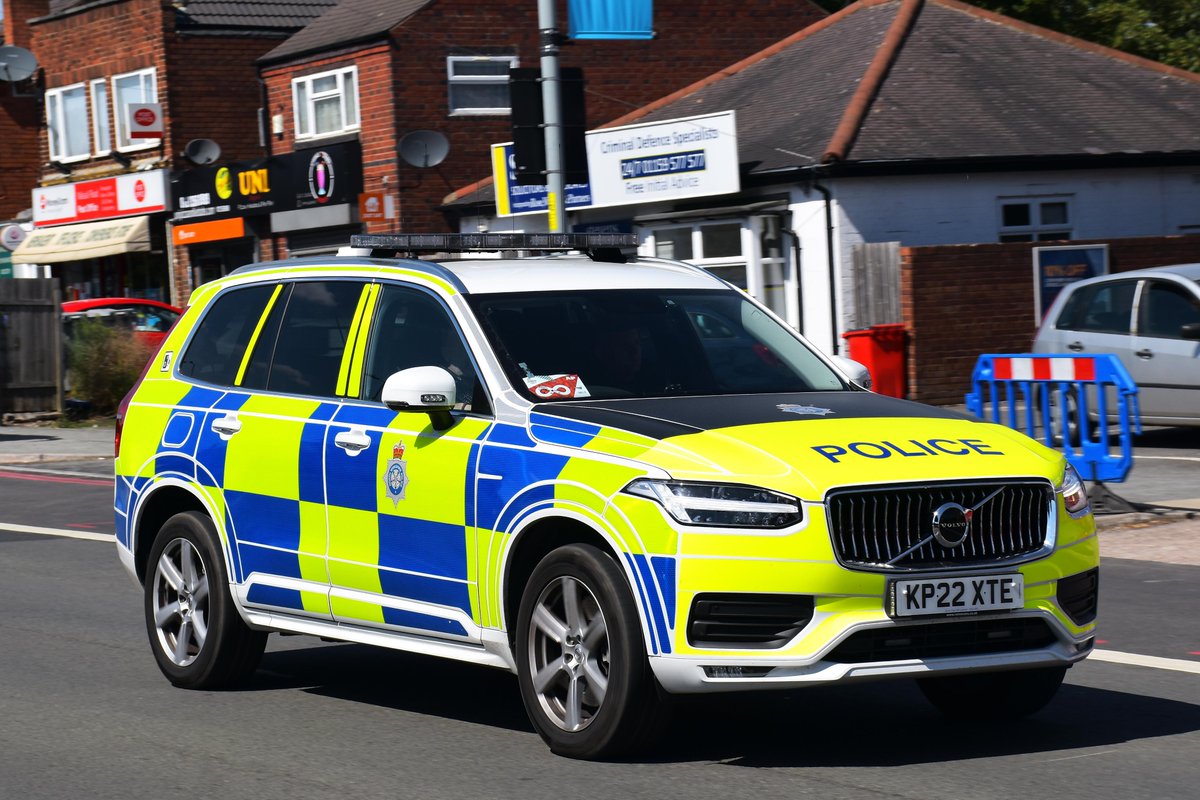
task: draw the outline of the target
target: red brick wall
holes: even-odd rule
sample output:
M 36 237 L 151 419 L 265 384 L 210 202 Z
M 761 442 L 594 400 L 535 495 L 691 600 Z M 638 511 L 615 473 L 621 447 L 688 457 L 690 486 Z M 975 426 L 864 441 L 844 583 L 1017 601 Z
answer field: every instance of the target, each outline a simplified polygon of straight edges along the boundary
M 46 15 L 49 8 L 49 0 L 3 0 L 3 30 L 4 44 L 20 46 L 26 49 L 30 49 L 30 30 L 26 20 Z
M 523 67 L 539 65 L 536 2 L 514 3 L 507 0 L 437 0 L 392 32 L 396 45 L 383 50 L 379 48 L 346 53 L 345 58 L 303 58 L 263 70 L 269 86 L 271 114 L 283 113 L 287 134 L 275 143 L 278 151 L 293 148 L 291 77 L 359 59 L 365 187 L 370 192 L 385 189 L 400 199 L 401 220 L 371 227 L 373 233 L 391 230 L 438 231 L 448 227 L 439 207 L 445 194 L 491 175 L 489 144 L 512 140 L 510 117 L 449 117 L 445 61 L 448 54 L 517 54 Z M 560 66 L 584 68 L 589 127 L 595 127 L 713 73 L 824 17 L 824 12 L 806 0 L 757 0 L 749 4 L 726 0 L 657 0 L 654 7 L 656 38 L 648 41 L 580 41 L 562 46 Z M 394 152 L 398 141 L 407 132 L 423 129 L 441 131 L 450 141 L 450 156 L 438 167 L 418 169 L 399 161 Z M 566 31 L 566 2 L 559 2 L 559 28 Z M 388 60 L 391 78 L 376 69 Z
M 970 377 L 978 356 L 986 353 L 1029 352 L 1039 322 L 1034 317 L 1034 295 L 1031 251 L 1035 243 L 910 247 L 901 249 L 901 306 L 908 333 L 908 398 L 935 404 L 959 404 L 970 389 Z M 1117 272 L 1176 263 L 1200 262 L 1200 236 L 1171 236 L 1071 242 L 1075 244 L 1109 244 L 1109 271 Z
M 21 211 L 31 207 L 31 190 L 40 174 L 39 157 L 40 106 L 33 97 L 13 97 L 5 84 L 0 83 L 0 140 L 3 144 L 3 161 L 0 170 L 0 220 L 12 219 Z

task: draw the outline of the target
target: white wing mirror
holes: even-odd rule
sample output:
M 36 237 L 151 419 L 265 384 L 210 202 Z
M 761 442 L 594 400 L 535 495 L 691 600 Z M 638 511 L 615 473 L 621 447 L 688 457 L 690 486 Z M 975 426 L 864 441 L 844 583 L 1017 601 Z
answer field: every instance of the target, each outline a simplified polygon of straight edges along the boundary
M 455 378 L 445 369 L 435 366 L 422 366 L 405 369 L 390 375 L 385 382 L 381 394 L 382 402 L 391 410 L 429 413 L 432 426 L 437 430 L 446 430 L 453 422 L 449 412 L 457 402 Z
M 834 355 L 830 357 L 834 363 L 850 380 L 854 384 L 866 390 L 871 390 L 872 385 L 872 381 L 870 373 L 867 367 L 856 361 L 842 356 Z

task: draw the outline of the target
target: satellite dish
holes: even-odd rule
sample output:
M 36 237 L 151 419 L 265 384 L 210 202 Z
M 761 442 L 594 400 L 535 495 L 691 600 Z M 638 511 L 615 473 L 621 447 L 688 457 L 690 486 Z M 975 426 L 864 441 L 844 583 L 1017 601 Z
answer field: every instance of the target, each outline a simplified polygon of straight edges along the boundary
M 426 130 L 417 130 L 406 134 L 401 140 L 398 148 L 400 157 L 407 163 L 413 166 L 422 168 L 435 166 L 443 161 L 449 152 L 449 143 L 446 137 L 439 132 Z
M 189 141 L 183 151 L 183 156 L 192 163 L 198 166 L 210 164 L 214 162 L 220 157 L 221 149 L 218 143 L 209 139 L 200 138 Z
M 13 45 L 0 46 L 0 80 L 8 82 L 19 82 L 32 76 L 39 66 L 35 56 L 29 50 Z

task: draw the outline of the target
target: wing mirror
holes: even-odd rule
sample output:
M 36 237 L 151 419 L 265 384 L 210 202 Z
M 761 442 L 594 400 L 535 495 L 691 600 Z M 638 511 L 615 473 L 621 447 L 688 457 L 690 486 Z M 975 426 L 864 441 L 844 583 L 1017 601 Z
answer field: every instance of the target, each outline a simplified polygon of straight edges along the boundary
M 833 355 L 831 359 L 838 368 L 849 378 L 852 383 L 862 389 L 871 390 L 872 382 L 870 373 L 866 366 L 854 360 L 843 356 Z
M 446 369 L 435 366 L 422 366 L 405 369 L 390 375 L 385 382 L 381 394 L 382 402 L 390 409 L 403 412 L 423 412 L 429 415 L 432 427 L 439 431 L 448 429 L 454 423 L 450 411 L 456 403 L 456 386 L 454 378 Z

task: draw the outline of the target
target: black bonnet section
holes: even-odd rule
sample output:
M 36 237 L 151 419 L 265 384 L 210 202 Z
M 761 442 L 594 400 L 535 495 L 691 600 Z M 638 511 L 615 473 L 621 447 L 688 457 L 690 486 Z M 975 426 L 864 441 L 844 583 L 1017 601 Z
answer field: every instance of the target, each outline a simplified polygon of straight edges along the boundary
M 535 411 L 572 420 L 619 428 L 657 439 L 716 429 L 755 424 L 816 419 L 897 418 L 975 419 L 961 413 L 862 391 L 840 391 L 773 394 L 698 396 L 543 403 L 535 406 Z

